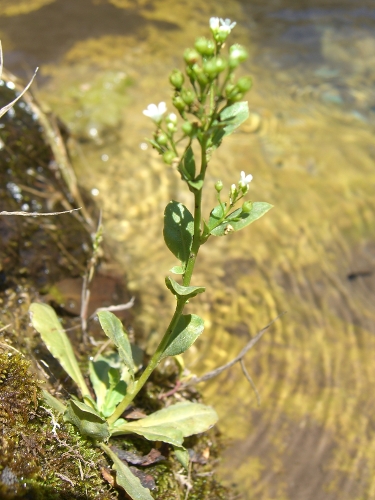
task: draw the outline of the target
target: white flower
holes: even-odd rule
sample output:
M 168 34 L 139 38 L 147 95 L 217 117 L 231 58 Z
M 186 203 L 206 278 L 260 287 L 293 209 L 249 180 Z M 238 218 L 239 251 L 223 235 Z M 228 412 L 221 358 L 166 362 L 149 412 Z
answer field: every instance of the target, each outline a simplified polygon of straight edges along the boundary
M 211 17 L 210 20 L 210 27 L 212 31 L 218 31 L 220 27 L 219 20 L 219 18 L 217 17 Z
M 241 178 L 239 182 L 239 186 L 243 188 L 248 188 L 249 183 L 252 181 L 253 177 L 251 174 L 246 175 L 244 171 L 241 171 Z
M 231 20 L 227 18 L 227 19 L 224 20 L 220 18 L 220 23 L 221 25 L 219 29 L 221 31 L 225 31 L 228 35 L 234 27 L 235 27 L 237 23 L 235 22 L 231 22 Z
M 144 115 L 149 117 L 154 121 L 159 124 L 161 120 L 163 115 L 166 111 L 166 106 L 165 102 L 161 102 L 157 105 L 153 104 L 148 105 L 147 109 L 143 111 Z

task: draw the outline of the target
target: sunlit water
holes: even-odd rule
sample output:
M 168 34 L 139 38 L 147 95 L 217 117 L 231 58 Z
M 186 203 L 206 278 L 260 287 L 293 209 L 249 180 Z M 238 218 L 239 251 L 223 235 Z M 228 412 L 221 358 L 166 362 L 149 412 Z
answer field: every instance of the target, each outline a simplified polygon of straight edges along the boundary
M 239 21 L 232 39 L 249 47 L 251 56 L 245 70 L 254 76 L 255 85 L 248 99 L 253 116 L 240 132 L 230 137 L 210 163 L 206 213 L 214 202 L 213 184 L 219 177 L 227 188 L 238 180 L 240 169 L 252 174 L 251 199 L 270 202 L 276 207 L 247 231 L 211 241 L 202 250 L 193 284 L 207 285 L 207 293 L 193 300 L 190 309 L 204 317 L 207 331 L 185 359 L 190 369 L 202 373 L 233 358 L 250 337 L 282 311 L 288 311 L 246 357 L 246 365 L 261 395 L 261 407 L 238 366 L 202 387 L 207 403 L 214 405 L 221 418 L 220 427 L 228 446 L 218 471 L 228 484 L 236 482 L 245 499 L 375 499 L 375 364 L 375 143 L 375 1 L 296 1 L 169 2 L 165 0 L 113 1 L 70 0 L 10 1 L 0 2 L 0 32 L 9 69 L 21 74 L 41 65 L 38 94 L 66 121 L 80 145 L 73 148 L 75 166 L 81 184 L 92 191 L 103 210 L 107 238 L 128 275 L 129 285 L 139 296 L 137 329 L 153 341 L 166 325 L 173 304 L 163 284 L 167 270 L 176 263 L 161 239 L 162 213 L 169 199 L 179 199 L 191 207 L 191 200 L 175 172 L 165 166 L 143 140 L 154 130 L 141 111 L 151 102 L 167 101 L 171 97 L 166 75 L 175 67 L 182 67 L 181 52 L 200 34 L 208 34 L 208 18 L 214 14 Z M 17 16 L 16 7 L 25 9 Z

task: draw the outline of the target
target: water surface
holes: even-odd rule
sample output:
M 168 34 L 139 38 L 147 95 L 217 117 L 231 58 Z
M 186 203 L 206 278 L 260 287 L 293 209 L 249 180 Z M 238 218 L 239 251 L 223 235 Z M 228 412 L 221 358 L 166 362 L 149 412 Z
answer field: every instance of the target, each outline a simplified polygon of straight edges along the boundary
M 375 499 L 374 419 L 375 249 L 375 140 L 375 1 L 293 1 L 289 0 L 214 2 L 151 0 L 127 1 L 57 0 L 3 2 L 0 30 L 9 69 L 24 75 L 40 64 L 38 94 L 67 122 L 75 139 L 72 154 L 80 182 L 92 192 L 103 207 L 106 235 L 130 279 L 129 285 L 139 296 L 137 331 L 153 342 L 166 325 L 173 305 L 163 284 L 165 272 L 176 263 L 161 241 L 162 213 L 169 199 L 179 199 L 191 207 L 191 201 L 176 172 L 165 167 L 154 152 L 145 146 L 144 138 L 152 133 L 152 128 L 141 112 L 148 104 L 171 98 L 166 76 L 173 67 L 182 67 L 181 53 L 199 35 L 208 33 L 208 18 L 214 15 L 238 20 L 232 39 L 250 48 L 250 59 L 243 70 L 253 75 L 255 86 L 248 99 L 253 116 L 240 132 L 230 137 L 210 164 L 206 212 L 214 201 L 213 185 L 219 177 L 227 187 L 238 180 L 241 169 L 253 174 L 251 199 L 270 202 L 276 207 L 247 231 L 211 241 L 202 250 L 194 284 L 207 284 L 207 293 L 191 302 L 191 310 L 205 317 L 206 333 L 185 359 L 190 369 L 201 373 L 233 358 L 247 340 L 281 311 L 288 311 L 246 357 L 246 365 L 261 395 L 261 407 L 238 366 L 202 387 L 207 402 L 217 407 L 227 448 L 218 472 L 228 484 L 237 483 L 243 499 Z M 14 9 L 18 4 L 23 10 L 18 16 Z

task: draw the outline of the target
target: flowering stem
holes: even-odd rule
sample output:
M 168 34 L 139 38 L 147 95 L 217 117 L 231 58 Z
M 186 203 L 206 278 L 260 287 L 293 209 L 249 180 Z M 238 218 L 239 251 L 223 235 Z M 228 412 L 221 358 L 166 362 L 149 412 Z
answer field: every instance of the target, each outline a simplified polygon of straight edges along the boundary
M 135 383 L 132 391 L 126 394 L 112 415 L 107 420 L 109 424 L 113 424 L 122 414 L 133 400 L 147 381 L 150 376 L 160 361 L 165 350 L 169 342 L 171 336 L 182 314 L 186 301 L 184 298 L 178 298 L 175 311 L 166 331 L 160 343 L 150 361 L 140 377 Z

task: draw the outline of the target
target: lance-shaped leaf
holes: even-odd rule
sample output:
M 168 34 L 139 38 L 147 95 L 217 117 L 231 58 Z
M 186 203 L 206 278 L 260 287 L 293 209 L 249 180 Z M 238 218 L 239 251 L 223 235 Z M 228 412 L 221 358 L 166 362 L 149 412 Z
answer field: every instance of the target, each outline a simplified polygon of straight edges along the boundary
M 181 447 L 183 438 L 206 431 L 210 428 L 217 422 L 218 418 L 217 414 L 213 408 L 202 404 L 187 401 L 172 405 L 167 408 L 158 411 L 144 418 L 134 422 L 129 422 L 121 421 L 111 429 L 112 435 L 116 435 L 133 432 L 142 435 L 150 440 L 159 440 Z
M 174 448 L 174 452 L 177 459 L 187 471 L 189 467 L 190 457 L 188 450 L 182 447 L 179 447 L 175 446 Z
M 195 174 L 196 170 L 194 155 L 192 148 L 189 146 L 186 151 L 182 159 L 181 163 L 181 167 L 182 172 L 181 172 L 185 180 L 191 180 L 195 178 Z
M 107 440 L 110 435 L 107 421 L 99 415 L 99 413 L 89 406 L 79 401 L 71 399 L 68 403 L 66 411 L 64 415 L 65 420 L 71 423 L 77 427 L 82 435 L 90 437 L 92 439 L 102 440 Z
M 36 303 L 32 303 L 29 310 L 32 324 L 40 334 L 46 346 L 51 353 L 60 363 L 69 376 L 73 379 L 80 389 L 83 396 L 91 396 L 75 357 L 72 346 L 53 308 L 46 304 Z
M 127 391 L 127 383 L 123 380 L 121 380 L 121 372 L 119 368 L 111 366 L 110 359 L 103 356 L 97 356 L 96 360 L 89 363 L 89 372 L 92 385 L 96 395 L 96 403 L 98 411 L 105 417 L 109 417 L 114 411 L 117 405 L 121 402 Z
M 253 222 L 257 220 L 270 210 L 273 206 L 271 204 L 264 202 L 254 202 L 252 208 L 250 212 L 243 212 L 241 208 L 228 215 L 224 221 L 215 228 L 211 230 L 210 234 L 217 236 L 221 236 L 226 235 L 230 227 L 230 231 L 239 231 Z
M 205 291 L 205 287 L 190 286 L 186 287 L 181 285 L 171 278 L 167 276 L 165 280 L 167 288 L 177 297 L 183 297 L 187 299 L 187 300 Z
M 194 315 L 182 315 L 171 335 L 167 346 L 161 355 L 160 360 L 168 356 L 174 356 L 185 352 L 195 341 L 204 330 L 204 324 L 202 319 L 198 316 L 193 314 Z
M 192 215 L 184 205 L 175 201 L 171 201 L 166 207 L 164 214 L 164 228 L 163 233 L 165 242 L 170 251 L 182 262 L 185 267 L 190 255 L 194 231 L 194 220 Z
M 132 376 L 134 376 L 134 372 L 135 370 L 131 346 L 127 334 L 124 330 L 123 326 L 120 320 L 112 313 L 108 311 L 101 311 L 97 313 L 101 325 L 105 333 L 112 341 L 116 346 L 118 350 L 120 356 L 123 361 L 128 368 Z
M 123 488 L 129 496 L 131 498 L 134 500 L 154 500 L 147 488 L 143 487 L 139 479 L 134 475 L 126 464 L 105 444 L 101 443 L 100 446 L 105 453 L 109 456 L 113 463 L 113 468 L 116 472 L 116 480 L 117 484 Z

